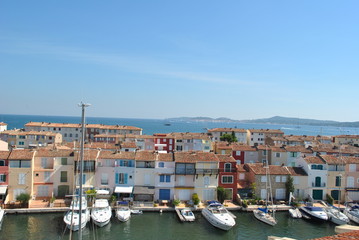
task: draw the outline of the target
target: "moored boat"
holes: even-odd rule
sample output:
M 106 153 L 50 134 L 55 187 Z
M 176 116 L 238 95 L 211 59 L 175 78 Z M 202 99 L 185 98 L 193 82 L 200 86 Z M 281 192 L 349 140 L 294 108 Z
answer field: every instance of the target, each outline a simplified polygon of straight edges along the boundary
M 125 222 L 129 220 L 131 216 L 131 210 L 128 205 L 128 202 L 117 202 L 116 215 L 116 216 L 120 221 Z
M 316 207 L 308 205 L 307 205 L 299 208 L 302 213 L 307 216 L 310 217 L 311 220 L 313 220 L 321 222 L 326 221 L 329 219 L 327 214 L 322 207 Z
M 263 222 L 272 226 L 276 225 L 277 223 L 276 219 L 268 212 L 268 208 L 258 208 L 253 211 L 255 217 L 259 220 Z
M 340 210 L 339 209 L 332 206 L 327 206 L 329 207 L 325 207 L 324 210 L 327 214 L 329 218 L 330 221 L 338 225 L 348 224 L 349 223 L 349 219 L 344 213 L 340 212 Z
M 5 214 L 4 208 L 3 210 L 0 206 L 0 226 L 2 224 L 3 218 Z
M 90 220 L 90 212 L 88 208 L 87 207 L 87 201 L 85 197 L 82 197 L 82 198 L 81 202 L 79 196 L 74 196 L 69 209 L 68 211 L 64 217 L 64 221 L 66 225 L 70 230 L 77 231 L 81 228 L 84 228 L 89 220 Z M 80 203 L 81 205 L 81 210 L 82 208 L 81 217 L 81 224 L 80 221 Z
M 357 204 L 351 203 L 347 203 L 345 208 L 344 213 L 349 219 L 357 224 L 359 224 L 359 205 Z
M 214 201 L 211 201 L 207 207 L 202 210 L 202 215 L 214 226 L 223 230 L 228 230 L 232 228 L 235 224 L 235 220 L 232 216 L 223 205 L 218 202 Z
M 294 218 L 302 218 L 302 214 L 298 208 L 292 208 L 288 210 L 291 217 Z
M 92 209 L 91 212 L 91 218 L 94 223 L 95 224 L 100 227 L 102 227 L 108 224 L 110 221 L 112 214 L 111 207 L 110 207 L 107 199 L 96 199 Z
M 193 221 L 195 220 L 195 216 L 191 210 L 192 209 L 186 208 L 182 209 L 181 208 L 180 212 L 183 217 L 186 221 Z

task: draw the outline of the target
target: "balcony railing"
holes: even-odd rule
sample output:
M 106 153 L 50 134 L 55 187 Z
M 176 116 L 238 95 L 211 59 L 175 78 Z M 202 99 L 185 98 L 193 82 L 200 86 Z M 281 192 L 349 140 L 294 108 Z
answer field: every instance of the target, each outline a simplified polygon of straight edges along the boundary
M 312 183 L 312 187 L 326 187 L 326 184 L 324 183 L 320 183 L 320 184 L 313 182 Z
M 196 174 L 218 174 L 219 172 L 219 170 L 217 169 L 196 169 Z
M 175 172 L 175 174 L 182 175 L 193 175 L 195 174 L 195 170 L 193 169 L 176 169 Z

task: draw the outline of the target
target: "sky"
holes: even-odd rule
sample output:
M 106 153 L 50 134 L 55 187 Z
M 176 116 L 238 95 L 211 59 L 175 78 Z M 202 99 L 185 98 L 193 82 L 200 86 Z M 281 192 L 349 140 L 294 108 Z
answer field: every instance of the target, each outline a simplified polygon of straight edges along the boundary
M 359 85 L 359 1 L 309 0 L 294 1 L 284 0 L 229 0 L 223 1 L 201 0 L 192 1 L 144 0 L 114 0 L 98 1 L 88 0 L 36 1 L 0 0 L 0 114 L 72 116 L 82 115 L 78 105 L 81 101 L 92 105 L 86 110 L 89 117 L 141 118 L 159 119 L 175 117 L 225 117 L 238 120 L 280 116 L 342 121 L 359 121 L 359 113 L 357 104 Z

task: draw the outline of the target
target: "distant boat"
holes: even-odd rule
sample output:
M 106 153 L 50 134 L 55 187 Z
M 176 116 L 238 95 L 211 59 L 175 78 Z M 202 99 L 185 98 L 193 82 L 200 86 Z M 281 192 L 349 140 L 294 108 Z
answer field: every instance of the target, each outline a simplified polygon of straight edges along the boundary
M 172 124 L 168 123 L 163 124 L 166 126 L 172 126 L 170 125 Z

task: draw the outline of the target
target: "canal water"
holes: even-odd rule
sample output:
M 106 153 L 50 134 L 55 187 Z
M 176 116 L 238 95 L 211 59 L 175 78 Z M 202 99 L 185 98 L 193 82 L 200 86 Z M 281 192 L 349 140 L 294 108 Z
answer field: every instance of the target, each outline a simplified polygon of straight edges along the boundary
M 335 234 L 334 230 L 335 226 L 329 222 L 320 224 L 306 221 L 301 219 L 290 219 L 288 212 L 279 212 L 276 214 L 278 222 L 276 226 L 272 227 L 256 220 L 252 213 L 233 212 L 237 217 L 235 227 L 228 231 L 219 230 L 208 223 L 199 212 L 195 213 L 196 217 L 196 221 L 192 223 L 181 223 L 174 212 L 166 212 L 162 213 L 154 212 L 144 212 L 144 215 L 133 215 L 129 221 L 124 224 L 113 217 L 109 225 L 102 228 L 95 227 L 90 221 L 83 231 L 83 240 L 99 239 L 110 240 L 114 239 L 123 240 L 167 240 L 171 239 L 176 240 L 210 240 L 217 239 L 232 240 L 237 239 L 264 240 L 270 235 L 295 238 L 299 240 L 316 238 Z M 27 239 L 32 240 L 55 239 L 70 239 L 70 232 L 66 229 L 63 219 L 64 214 L 60 213 L 52 214 L 19 214 L 17 215 L 9 214 L 5 216 L 0 232 L 0 240 L 22 240 Z M 78 239 L 78 233 L 74 231 L 72 239 Z

